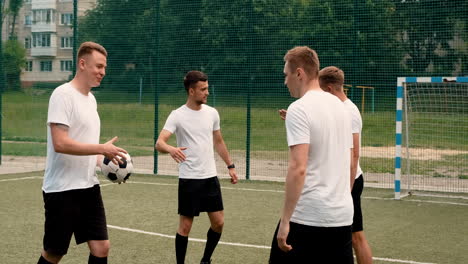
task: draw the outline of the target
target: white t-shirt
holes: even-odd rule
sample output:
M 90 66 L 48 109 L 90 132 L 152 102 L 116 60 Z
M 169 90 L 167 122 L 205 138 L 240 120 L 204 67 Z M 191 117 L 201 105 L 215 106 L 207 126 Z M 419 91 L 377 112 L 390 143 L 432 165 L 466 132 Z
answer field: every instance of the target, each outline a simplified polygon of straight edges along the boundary
M 351 125 L 352 131 L 353 134 L 358 133 L 359 135 L 359 148 L 361 151 L 361 136 L 363 123 L 362 120 L 359 110 L 357 107 L 351 100 L 347 99 L 348 100 L 344 101 L 345 106 L 348 110 L 350 112 L 352 121 Z M 359 178 L 362 174 L 363 172 L 361 168 L 358 160 L 357 168 L 357 172 L 355 176 L 355 179 Z
M 350 170 L 350 159 L 352 144 L 352 138 L 350 116 L 347 112 L 343 103 L 335 96 L 322 91 L 308 91 L 304 96 L 291 104 L 287 110 L 286 123 L 288 145 L 309 144 L 309 152 L 305 182 L 301 195 L 291 218 L 292 222 L 310 226 L 331 227 L 348 226 L 352 224 L 353 214 L 353 204 L 351 195 L 349 174 Z
M 179 163 L 179 177 L 187 179 L 203 179 L 216 176 L 217 174 L 214 156 L 213 139 L 213 131 L 220 130 L 220 120 L 219 115 L 216 109 L 207 105 L 203 104 L 200 110 L 193 110 L 184 105 L 171 112 L 167 120 L 163 129 L 176 134 L 177 147 L 188 147 L 183 151 L 187 159 L 183 162 Z
M 68 136 L 74 140 L 83 143 L 98 144 L 100 135 L 100 119 L 97 110 L 97 104 L 94 95 L 90 92 L 86 97 L 67 82 L 54 90 L 50 98 L 49 103 L 47 125 L 47 157 L 45 173 L 42 190 L 47 193 L 52 192 L 58 192 L 75 189 L 82 189 L 91 187 L 99 183 L 95 171 L 97 155 L 81 156 L 65 154 L 55 152 L 52 140 L 50 126 L 51 123 L 56 123 L 68 126 Z

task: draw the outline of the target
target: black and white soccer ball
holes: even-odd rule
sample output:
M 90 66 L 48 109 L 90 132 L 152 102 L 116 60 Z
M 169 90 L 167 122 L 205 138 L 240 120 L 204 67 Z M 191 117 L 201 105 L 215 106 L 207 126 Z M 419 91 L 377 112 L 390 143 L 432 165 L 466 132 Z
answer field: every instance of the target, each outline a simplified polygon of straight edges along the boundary
M 104 176 L 111 181 L 115 183 L 119 183 L 119 184 L 127 180 L 130 176 L 133 171 L 133 163 L 131 158 L 129 154 L 121 153 L 123 154 L 125 158 L 122 158 L 123 163 L 117 165 L 115 164 L 110 160 L 106 157 L 104 157 L 103 162 L 101 166 L 101 170 Z

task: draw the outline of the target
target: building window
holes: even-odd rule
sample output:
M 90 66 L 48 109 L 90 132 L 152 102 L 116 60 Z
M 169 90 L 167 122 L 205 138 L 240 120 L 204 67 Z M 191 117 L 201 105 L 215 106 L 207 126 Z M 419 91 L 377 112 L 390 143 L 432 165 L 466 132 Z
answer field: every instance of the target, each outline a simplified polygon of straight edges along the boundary
M 73 48 L 73 37 L 61 37 L 61 45 L 60 47 L 64 49 L 69 49 Z
M 41 61 L 40 64 L 40 71 L 43 72 L 51 72 L 52 70 L 52 61 Z
M 26 49 L 30 49 L 31 47 L 31 41 L 30 37 L 26 37 L 24 40 L 24 48 Z
M 64 13 L 66 14 L 61 14 L 61 19 L 60 24 L 63 25 L 72 25 L 73 21 L 73 14 L 71 13 Z
M 50 24 L 55 23 L 55 10 L 51 9 L 35 9 L 37 10 L 33 10 L 33 24 L 37 24 L 39 23 L 46 24 Z
M 61 71 L 72 71 L 72 60 L 63 60 L 59 63 L 61 63 Z
M 30 72 L 34 71 L 33 70 L 33 61 L 28 61 L 26 62 L 25 71 Z
M 24 20 L 25 18 L 24 23 L 24 25 L 27 26 L 31 26 L 32 22 L 32 18 L 31 14 L 27 14 L 26 16 L 25 14 Z
M 33 38 L 32 46 L 35 47 L 50 47 L 51 45 L 51 34 L 49 33 L 34 33 L 32 34 Z

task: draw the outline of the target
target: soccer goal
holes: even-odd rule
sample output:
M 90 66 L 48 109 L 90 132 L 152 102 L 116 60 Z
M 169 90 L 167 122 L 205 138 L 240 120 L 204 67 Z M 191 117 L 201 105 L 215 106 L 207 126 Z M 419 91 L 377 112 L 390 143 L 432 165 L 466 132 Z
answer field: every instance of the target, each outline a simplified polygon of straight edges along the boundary
M 395 200 L 411 194 L 427 194 L 431 192 L 441 192 L 452 195 L 456 193 L 468 193 L 468 77 L 398 77 L 397 96 L 396 124 L 395 171 Z

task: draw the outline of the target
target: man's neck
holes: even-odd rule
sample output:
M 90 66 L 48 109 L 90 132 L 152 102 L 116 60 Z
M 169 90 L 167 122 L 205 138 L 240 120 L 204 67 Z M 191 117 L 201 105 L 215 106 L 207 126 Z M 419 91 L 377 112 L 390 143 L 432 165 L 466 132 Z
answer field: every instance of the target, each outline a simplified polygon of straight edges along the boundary
M 81 93 L 84 95 L 88 95 L 91 90 L 92 87 L 89 87 L 86 83 L 82 81 L 76 76 L 75 77 L 75 78 L 70 81 L 70 84 Z
M 308 91 L 323 91 L 320 87 L 318 80 L 319 79 L 314 79 L 316 80 L 312 80 L 307 83 L 304 84 L 304 87 L 303 85 L 301 90 L 300 88 L 300 96 L 299 98 L 303 97 Z
M 344 92 L 342 91 L 338 91 L 340 92 L 336 92 L 335 96 L 336 96 L 343 102 L 347 100 L 348 98 Z
M 191 109 L 196 111 L 201 110 L 202 106 L 202 104 L 200 104 L 192 100 L 188 99 L 187 98 L 186 106 Z

